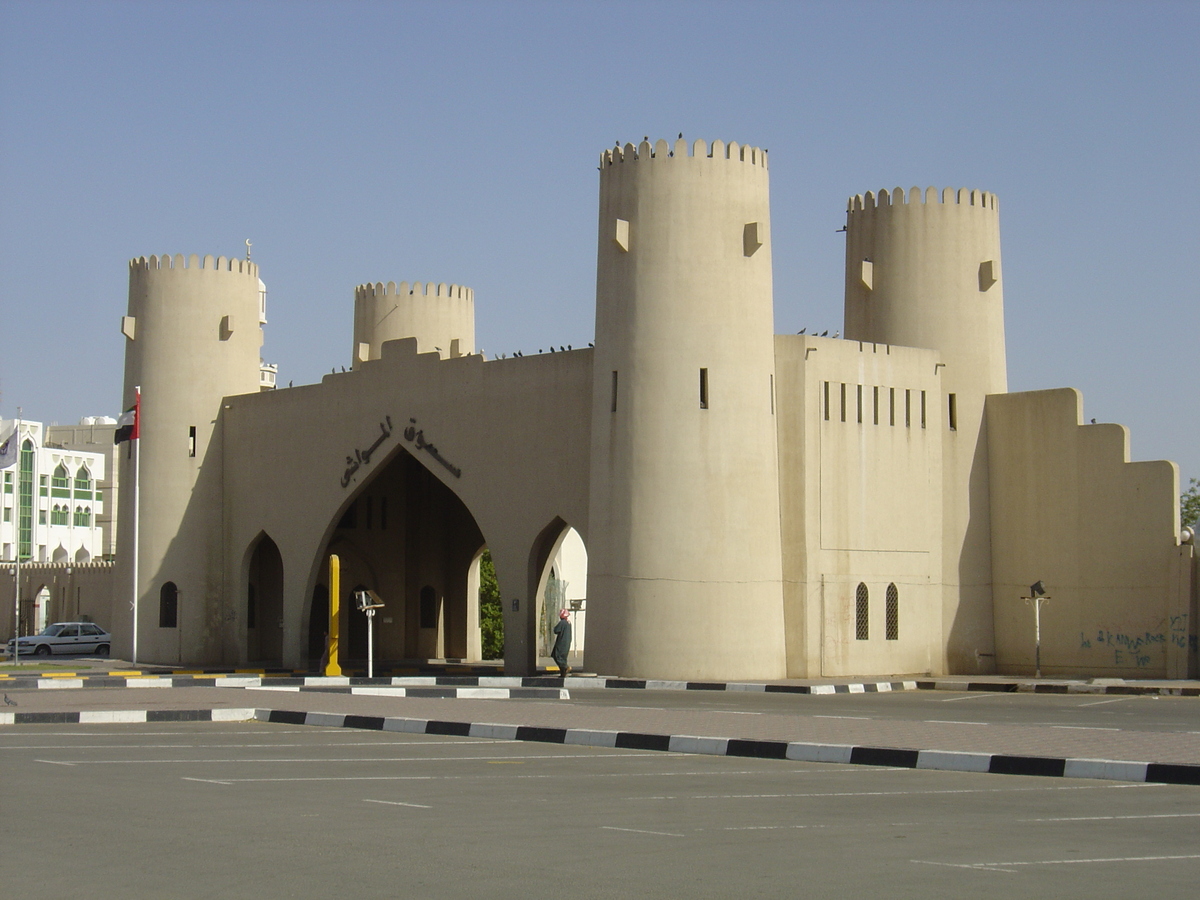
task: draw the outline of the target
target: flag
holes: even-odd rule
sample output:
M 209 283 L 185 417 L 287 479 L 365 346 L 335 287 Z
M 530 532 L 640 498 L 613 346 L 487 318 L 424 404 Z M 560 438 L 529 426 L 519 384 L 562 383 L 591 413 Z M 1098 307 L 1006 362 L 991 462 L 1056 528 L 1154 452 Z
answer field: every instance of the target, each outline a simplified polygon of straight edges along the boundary
M 6 439 L 0 445 L 0 469 L 6 468 L 16 463 L 19 456 L 19 442 L 18 428 L 14 427 L 14 429 Z
M 118 419 L 118 427 L 115 432 L 114 439 L 114 444 L 119 444 L 125 441 L 136 440 L 140 438 L 140 388 L 135 388 L 135 404 Z

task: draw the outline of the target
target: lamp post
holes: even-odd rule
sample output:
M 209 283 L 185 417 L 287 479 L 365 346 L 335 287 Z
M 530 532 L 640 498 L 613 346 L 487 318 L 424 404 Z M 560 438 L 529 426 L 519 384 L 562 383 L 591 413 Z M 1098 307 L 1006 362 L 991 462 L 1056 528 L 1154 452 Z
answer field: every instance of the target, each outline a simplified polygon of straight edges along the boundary
M 1052 598 L 1045 594 L 1045 583 L 1040 580 L 1030 586 L 1030 596 L 1022 598 L 1027 605 L 1031 605 L 1034 609 L 1035 615 L 1035 676 L 1041 678 L 1040 659 L 1040 613 L 1041 605 Z
M 377 609 L 383 608 L 384 604 L 375 592 L 371 590 L 361 590 L 356 593 L 356 601 L 358 608 L 366 614 L 368 626 L 368 678 L 373 678 L 374 645 L 373 638 L 373 620 Z

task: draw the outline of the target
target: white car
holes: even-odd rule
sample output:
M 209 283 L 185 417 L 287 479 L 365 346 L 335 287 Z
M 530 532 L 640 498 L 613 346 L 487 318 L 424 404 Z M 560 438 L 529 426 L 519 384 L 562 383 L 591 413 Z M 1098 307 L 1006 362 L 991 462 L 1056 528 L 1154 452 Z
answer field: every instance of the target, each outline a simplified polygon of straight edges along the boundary
M 21 656 L 47 656 L 53 654 L 75 654 L 90 653 L 100 655 L 107 655 L 111 645 L 111 635 L 93 623 L 83 622 L 51 624 L 38 635 L 19 638 L 19 651 Z M 10 640 L 6 646 L 11 659 L 14 651 L 14 641 Z

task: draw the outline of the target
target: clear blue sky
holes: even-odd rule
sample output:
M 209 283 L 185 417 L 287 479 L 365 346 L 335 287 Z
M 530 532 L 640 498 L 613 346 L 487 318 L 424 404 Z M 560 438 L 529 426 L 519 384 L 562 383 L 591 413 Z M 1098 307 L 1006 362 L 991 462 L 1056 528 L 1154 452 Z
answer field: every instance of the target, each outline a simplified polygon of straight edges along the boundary
M 1200 473 L 1200 2 L 625 3 L 167 2 L 0 2 L 0 415 L 59 422 L 119 412 L 128 258 L 151 253 L 242 255 L 248 237 L 270 292 L 264 357 L 279 364 L 281 382 L 307 383 L 350 361 L 353 286 L 368 281 L 432 280 L 466 284 L 476 290 L 477 342 L 489 355 L 592 339 L 598 155 L 604 148 L 646 136 L 735 140 L 771 149 L 777 332 L 841 327 L 844 208 L 847 196 L 888 186 L 955 186 L 994 191 L 1001 201 L 1010 390 L 1073 386 L 1084 391 L 1086 417 L 1130 425 L 1133 459 L 1174 458 L 1186 478 Z

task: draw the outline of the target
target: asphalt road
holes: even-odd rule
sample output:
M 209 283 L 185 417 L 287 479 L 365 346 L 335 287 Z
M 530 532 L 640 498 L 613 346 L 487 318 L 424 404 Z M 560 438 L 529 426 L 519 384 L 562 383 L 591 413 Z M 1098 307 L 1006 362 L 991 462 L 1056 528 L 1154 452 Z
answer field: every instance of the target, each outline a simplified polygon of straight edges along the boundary
M 672 710 L 684 709 L 731 712 L 749 715 L 792 713 L 809 716 L 935 722 L 1037 725 L 1058 728 L 1092 728 L 1163 732 L 1200 733 L 1200 697 L 1076 695 L 989 692 L 915 691 L 813 695 L 780 693 L 571 689 L 571 702 L 576 705 Z
M 246 723 L 121 726 L 12 726 L 0 731 L 0 813 L 4 834 L 0 873 L 3 896 L 227 898 L 323 897 L 452 897 L 539 898 L 883 896 L 921 898 L 964 895 L 1082 898 L 1151 894 L 1157 899 L 1194 896 L 1200 876 L 1200 788 L 967 774 L 696 756 Z

